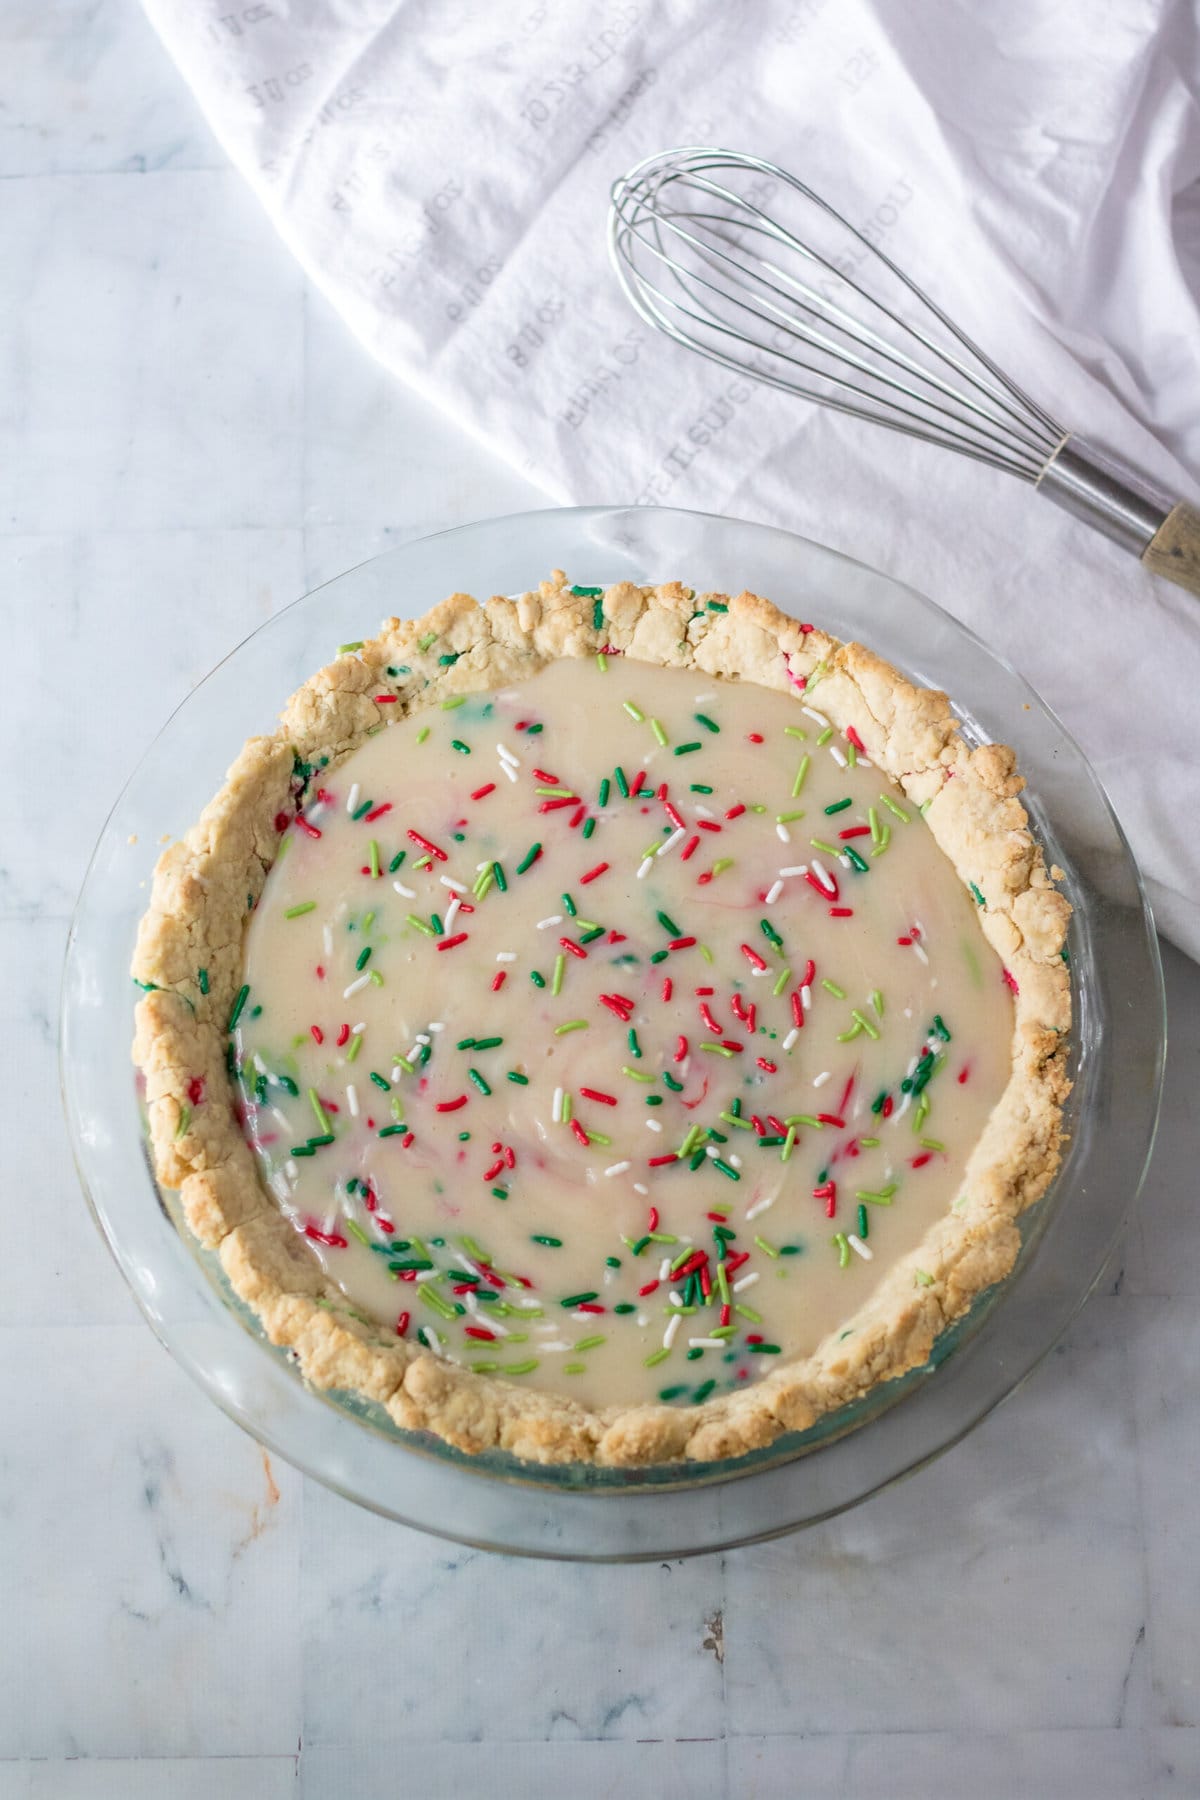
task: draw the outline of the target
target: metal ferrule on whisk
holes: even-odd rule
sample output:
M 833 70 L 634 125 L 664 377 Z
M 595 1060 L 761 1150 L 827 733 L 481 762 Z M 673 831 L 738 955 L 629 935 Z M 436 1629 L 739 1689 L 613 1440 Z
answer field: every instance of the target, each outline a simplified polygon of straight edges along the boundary
M 1085 440 L 1073 435 L 1064 438 L 1037 481 L 1037 490 L 1066 511 L 1141 558 L 1157 534 L 1175 502 L 1155 486 L 1144 475 L 1093 447 Z

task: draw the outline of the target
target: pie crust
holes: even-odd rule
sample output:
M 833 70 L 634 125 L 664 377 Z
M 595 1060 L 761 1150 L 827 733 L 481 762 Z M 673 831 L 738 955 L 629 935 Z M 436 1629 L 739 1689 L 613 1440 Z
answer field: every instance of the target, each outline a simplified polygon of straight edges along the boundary
M 944 693 L 916 687 L 868 649 L 801 625 L 756 594 L 699 596 L 678 583 L 642 588 L 623 582 L 604 591 L 602 630 L 593 629 L 593 600 L 575 595 L 559 570 L 536 591 L 484 603 L 457 592 L 418 621 L 386 620 L 379 637 L 341 655 L 292 695 L 274 735 L 250 739 L 197 823 L 159 858 L 132 965 L 141 987 L 132 1057 L 143 1073 L 154 1166 L 160 1183 L 179 1192 L 188 1226 L 202 1245 L 217 1252 L 231 1286 L 315 1388 L 346 1390 L 380 1404 L 404 1430 L 431 1432 L 467 1453 L 498 1448 L 526 1461 L 625 1466 L 731 1458 L 769 1444 L 927 1361 L 937 1335 L 1012 1268 L 1020 1244 L 1017 1217 L 1043 1194 L 1059 1163 L 1071 994 L 1063 948 L 1070 910 L 1030 831 L 1013 750 L 1001 745 L 967 746 Z M 1015 1022 L 1010 1080 L 967 1164 L 963 1197 L 884 1278 L 870 1299 L 804 1359 L 777 1366 L 753 1385 L 689 1407 L 655 1403 L 591 1410 L 572 1400 L 467 1370 L 356 1316 L 264 1188 L 239 1124 L 226 1063 L 229 1017 L 241 984 L 244 926 L 278 850 L 280 814 L 289 821 L 303 800 L 296 763 L 340 763 L 382 724 L 455 695 L 508 685 L 562 657 L 590 657 L 602 648 L 648 663 L 795 693 L 801 680 L 820 686 L 820 708 L 841 731 L 853 726 L 871 758 L 919 805 L 941 851 L 983 898 L 978 923 L 1013 979 Z M 384 709 L 373 695 L 396 696 Z

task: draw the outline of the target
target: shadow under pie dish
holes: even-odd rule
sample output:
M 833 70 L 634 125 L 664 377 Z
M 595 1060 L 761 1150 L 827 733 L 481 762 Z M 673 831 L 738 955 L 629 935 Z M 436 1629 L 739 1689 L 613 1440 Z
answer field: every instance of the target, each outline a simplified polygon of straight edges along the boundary
M 430 1431 L 466 1452 L 498 1447 L 525 1461 L 633 1465 L 742 1456 L 926 1362 L 935 1337 L 1013 1265 L 1020 1212 L 1043 1192 L 1057 1164 L 1070 996 L 1062 949 L 1069 911 L 1028 828 L 1011 751 L 965 744 L 944 696 L 913 685 L 869 651 L 794 620 L 755 595 L 696 594 L 681 585 L 578 590 L 557 576 L 535 593 L 479 604 L 463 595 L 346 650 L 295 694 L 274 737 L 252 739 L 197 826 L 161 858 L 135 958 L 137 1037 L 157 1171 L 273 1341 L 293 1349 L 308 1380 L 378 1401 L 402 1428 Z

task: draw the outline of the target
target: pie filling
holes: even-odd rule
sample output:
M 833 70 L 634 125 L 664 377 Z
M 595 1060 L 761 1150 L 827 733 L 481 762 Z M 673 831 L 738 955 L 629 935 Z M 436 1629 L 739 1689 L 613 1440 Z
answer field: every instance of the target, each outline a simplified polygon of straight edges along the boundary
M 753 685 L 602 658 L 561 660 L 513 687 L 451 698 L 379 731 L 332 772 L 314 777 L 315 796 L 289 829 L 250 924 L 233 1037 L 246 1133 L 277 1203 L 356 1311 L 458 1365 L 601 1407 L 659 1399 L 688 1406 L 742 1387 L 838 1330 L 961 1196 L 964 1166 L 1012 1072 L 1013 1006 L 1001 962 L 980 931 L 975 904 L 910 800 L 812 706 Z

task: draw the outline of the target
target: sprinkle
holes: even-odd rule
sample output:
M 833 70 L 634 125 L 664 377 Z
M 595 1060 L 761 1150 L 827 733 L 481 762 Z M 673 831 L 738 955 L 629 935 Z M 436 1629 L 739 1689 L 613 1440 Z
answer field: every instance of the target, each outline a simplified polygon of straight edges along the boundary
M 302 916 L 315 910 L 317 903 L 313 901 L 306 901 L 285 910 L 284 917 L 289 920 Z

